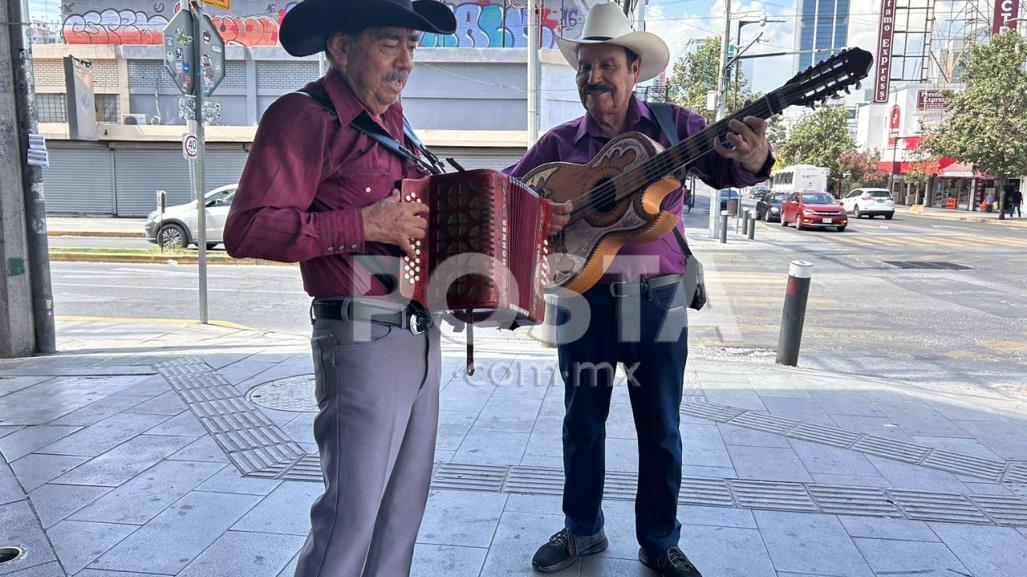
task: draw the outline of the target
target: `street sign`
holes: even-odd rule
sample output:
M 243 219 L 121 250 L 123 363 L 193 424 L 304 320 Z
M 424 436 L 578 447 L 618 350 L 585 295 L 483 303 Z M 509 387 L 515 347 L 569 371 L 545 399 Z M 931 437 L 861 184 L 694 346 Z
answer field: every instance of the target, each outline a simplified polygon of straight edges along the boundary
M 182 146 L 183 157 L 188 161 L 194 160 L 197 158 L 198 150 L 198 141 L 196 135 L 193 133 L 187 133 L 183 135 Z
M 193 54 L 193 13 L 183 10 L 174 16 L 164 28 L 164 64 L 182 94 L 193 94 L 193 72 L 192 68 Z
M 176 85 L 183 94 L 194 94 L 194 50 L 193 46 L 194 14 L 189 11 L 179 11 L 167 25 L 164 30 L 164 59 L 165 67 L 171 75 Z M 209 96 L 225 77 L 225 44 L 208 15 L 202 14 L 200 22 L 200 64 L 199 69 L 204 95 Z
M 230 0 L 203 0 L 203 3 L 212 6 L 226 10 L 230 8 Z

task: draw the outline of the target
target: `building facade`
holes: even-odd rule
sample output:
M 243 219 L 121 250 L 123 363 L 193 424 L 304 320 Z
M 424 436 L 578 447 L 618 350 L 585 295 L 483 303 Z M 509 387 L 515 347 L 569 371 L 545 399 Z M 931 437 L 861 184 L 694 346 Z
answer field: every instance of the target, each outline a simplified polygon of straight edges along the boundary
M 166 190 L 169 205 L 191 200 L 189 165 L 181 155 L 181 140 L 187 124 L 178 114 L 180 95 L 164 65 L 163 29 L 178 5 L 137 0 L 86 0 L 62 5 L 61 42 L 33 46 L 36 111 L 51 154 L 50 165 L 45 170 L 48 212 L 142 216 L 154 209 L 155 190 Z M 465 168 L 502 168 L 516 161 L 527 148 L 527 12 L 523 2 L 464 0 L 450 3 L 460 24 L 456 34 L 445 36 L 425 34 L 415 56 L 417 67 L 403 95 L 404 111 L 423 140 L 442 158 L 453 157 Z M 208 100 L 220 104 L 220 114 L 207 127 L 206 190 L 237 181 L 261 115 L 274 100 L 321 76 L 325 67 L 318 57 L 292 58 L 278 44 L 278 24 L 295 2 L 283 3 L 234 0 L 230 12 L 209 8 L 215 26 L 226 41 L 225 78 Z M 541 132 L 583 113 L 571 69 L 553 46 L 556 34 L 576 36 L 593 0 L 547 0 L 542 14 L 540 100 Z M 93 79 L 94 100 L 99 126 L 96 141 L 68 139 L 66 84 L 63 59 L 68 56 L 87 62 Z
M 850 0 L 797 0 L 797 20 L 795 30 L 795 47 L 796 53 L 795 70 L 802 70 L 835 54 L 847 45 L 850 6 Z

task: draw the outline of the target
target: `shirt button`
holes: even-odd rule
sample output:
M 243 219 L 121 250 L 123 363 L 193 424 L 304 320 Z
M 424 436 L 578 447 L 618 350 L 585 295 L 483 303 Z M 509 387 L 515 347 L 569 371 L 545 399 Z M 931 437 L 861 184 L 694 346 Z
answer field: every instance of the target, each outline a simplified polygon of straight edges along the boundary
M 355 243 L 350 245 L 351 250 L 355 250 L 359 247 L 357 246 L 359 245 L 355 244 Z
M 332 245 L 332 246 L 327 247 L 328 252 L 335 252 L 336 248 L 336 247 Z
M 370 187 L 366 187 L 365 189 L 365 193 L 370 193 L 372 192 L 372 188 Z

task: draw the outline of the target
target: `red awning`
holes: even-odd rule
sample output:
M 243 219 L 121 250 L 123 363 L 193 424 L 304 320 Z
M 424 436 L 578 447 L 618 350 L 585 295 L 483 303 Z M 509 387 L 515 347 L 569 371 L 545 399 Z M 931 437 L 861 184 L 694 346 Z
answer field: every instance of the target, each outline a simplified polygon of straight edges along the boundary
M 968 163 L 954 163 L 939 171 L 938 176 L 946 178 L 970 178 L 974 176 L 979 179 L 990 180 L 995 178 L 988 174 L 978 171 L 974 174 L 972 170 L 972 165 Z
M 886 173 L 904 174 L 908 173 L 911 167 L 918 166 L 927 171 L 938 171 L 939 176 L 950 176 L 943 173 L 952 166 L 963 166 L 956 163 L 955 159 L 948 157 L 942 157 L 936 160 L 912 161 L 902 161 L 893 163 L 889 161 L 883 161 L 879 162 L 879 169 Z

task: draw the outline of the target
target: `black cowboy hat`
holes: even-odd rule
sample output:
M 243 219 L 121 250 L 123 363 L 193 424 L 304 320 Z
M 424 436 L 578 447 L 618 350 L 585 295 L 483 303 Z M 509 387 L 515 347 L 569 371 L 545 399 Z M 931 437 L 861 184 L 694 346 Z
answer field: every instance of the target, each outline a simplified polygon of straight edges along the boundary
M 303 0 L 288 11 L 280 27 L 279 40 L 284 49 L 293 56 L 305 56 L 322 51 L 329 35 L 337 31 L 355 32 L 373 26 L 390 26 L 446 34 L 452 34 L 456 28 L 455 16 L 450 8 L 441 2 L 433 0 L 341 0 Z

